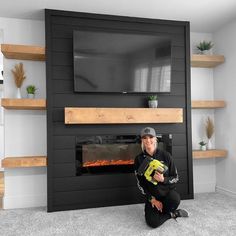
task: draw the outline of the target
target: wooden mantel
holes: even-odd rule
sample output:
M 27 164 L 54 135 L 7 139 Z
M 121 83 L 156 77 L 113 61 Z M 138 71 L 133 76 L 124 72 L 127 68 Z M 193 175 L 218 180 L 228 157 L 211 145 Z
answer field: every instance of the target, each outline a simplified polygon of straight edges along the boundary
M 89 108 L 85 107 L 81 108 L 75 107 L 65 107 L 65 124 L 123 124 L 146 123 L 183 123 L 183 108 L 93 108 L 89 107 Z

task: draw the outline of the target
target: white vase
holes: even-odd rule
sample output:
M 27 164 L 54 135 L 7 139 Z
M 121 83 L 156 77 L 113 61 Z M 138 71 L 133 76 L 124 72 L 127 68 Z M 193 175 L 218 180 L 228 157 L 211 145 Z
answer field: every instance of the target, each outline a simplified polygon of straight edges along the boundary
M 207 149 L 213 149 L 213 147 L 211 139 L 208 139 L 207 145 Z
M 16 97 L 16 98 L 20 99 L 21 97 L 22 99 L 21 92 L 20 88 L 17 88 Z
M 34 99 L 35 98 L 35 94 L 27 94 L 27 97 L 30 99 Z
M 158 104 L 158 101 L 156 100 L 152 100 L 148 101 L 148 104 L 149 108 L 157 108 Z
M 211 49 L 207 50 L 199 51 L 199 54 L 206 55 L 212 55 L 212 50 Z
M 206 145 L 200 145 L 200 150 L 205 151 L 206 151 L 207 147 L 206 149 Z

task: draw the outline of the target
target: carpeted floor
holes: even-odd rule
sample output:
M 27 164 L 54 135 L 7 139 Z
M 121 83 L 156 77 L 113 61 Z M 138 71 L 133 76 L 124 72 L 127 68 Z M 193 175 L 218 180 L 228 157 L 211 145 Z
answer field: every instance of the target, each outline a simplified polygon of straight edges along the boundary
M 196 194 L 194 200 L 188 200 L 182 201 L 180 207 L 189 211 L 190 218 L 178 218 L 177 222 L 171 218 L 160 227 L 156 229 L 152 229 L 147 226 L 144 219 L 143 204 L 109 207 L 49 213 L 46 212 L 46 208 L 34 208 L 10 210 L 0 210 L 0 235 L 3 236 L 33 236 L 37 235 L 43 236 L 54 235 L 99 236 L 149 236 L 155 235 L 162 236 L 189 235 L 197 236 L 236 235 L 236 198 L 218 193 L 206 193 L 202 194 Z

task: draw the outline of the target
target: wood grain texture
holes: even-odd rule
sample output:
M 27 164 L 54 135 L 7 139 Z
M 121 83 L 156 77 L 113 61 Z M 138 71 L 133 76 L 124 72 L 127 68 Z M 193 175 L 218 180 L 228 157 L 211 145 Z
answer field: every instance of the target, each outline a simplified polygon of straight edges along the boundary
M 35 46 L 22 45 L 6 44 L 1 44 L 1 50 L 4 56 L 9 59 L 31 60 L 41 61 L 45 61 L 45 47 Z
M 190 103 L 192 104 L 192 109 L 201 109 L 218 108 L 222 108 L 226 106 L 226 102 L 222 100 L 194 100 Z
M 203 151 L 199 150 L 193 150 L 193 158 L 196 159 L 213 158 L 219 158 L 226 157 L 227 155 L 227 151 L 225 150 L 214 149 L 210 150 Z
M 6 109 L 10 109 L 27 110 L 45 110 L 46 108 L 46 100 L 44 99 L 18 99 L 5 98 L 1 99 L 1 106 L 2 106 Z
M 10 168 L 27 167 L 38 167 L 47 166 L 47 157 L 45 156 L 23 156 L 21 157 L 7 157 L 2 160 L 2 167 L 5 168 Z
M 191 60 L 191 66 L 194 67 L 212 68 L 217 66 L 223 63 L 224 63 L 225 59 L 223 55 L 192 55 Z
M 183 108 L 87 108 L 65 107 L 65 124 L 123 124 L 146 123 L 183 123 Z

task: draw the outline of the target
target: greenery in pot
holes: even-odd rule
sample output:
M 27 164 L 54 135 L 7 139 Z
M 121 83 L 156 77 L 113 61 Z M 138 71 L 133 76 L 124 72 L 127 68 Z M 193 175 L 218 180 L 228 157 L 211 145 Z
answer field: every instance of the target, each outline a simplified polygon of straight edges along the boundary
M 158 104 L 157 95 L 152 95 L 148 96 L 147 100 L 148 98 L 148 104 L 149 108 L 157 108 Z
M 30 94 L 35 94 L 35 93 L 37 89 L 34 85 L 30 85 L 26 87 L 27 93 Z
M 152 95 L 148 96 L 148 101 L 152 101 L 157 100 L 157 95 Z
M 207 143 L 204 141 L 200 141 L 199 144 L 201 146 L 206 146 Z
M 214 45 L 211 41 L 203 41 L 201 42 L 196 46 L 199 51 L 201 52 L 205 51 L 209 51 Z
M 200 143 L 199 141 L 200 149 L 200 150 L 205 151 L 207 148 L 207 143 L 205 141 L 201 141 Z

